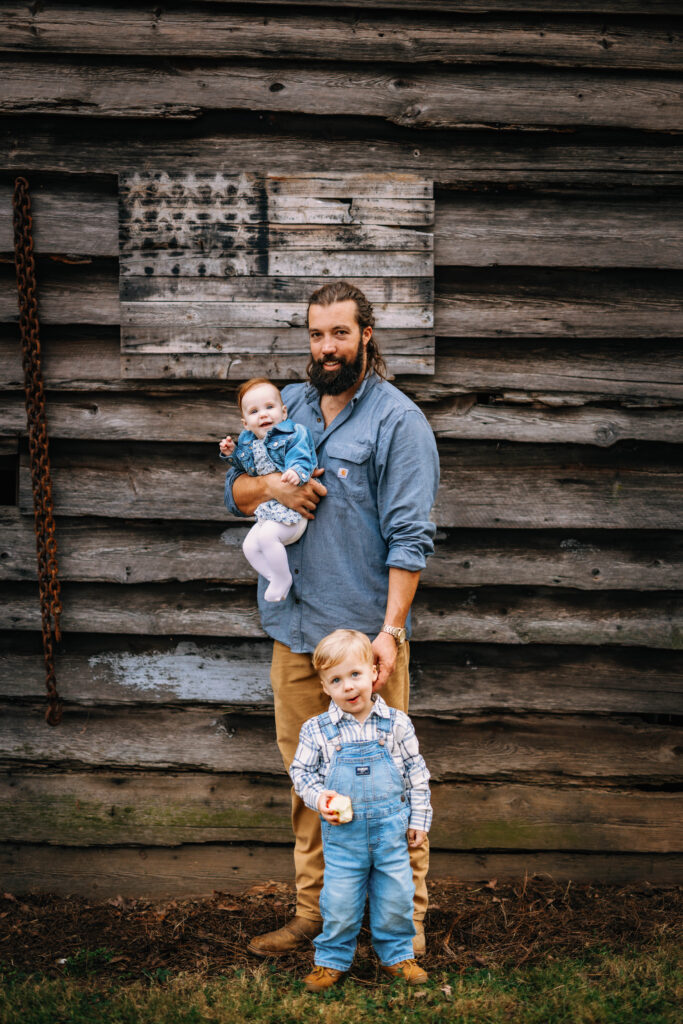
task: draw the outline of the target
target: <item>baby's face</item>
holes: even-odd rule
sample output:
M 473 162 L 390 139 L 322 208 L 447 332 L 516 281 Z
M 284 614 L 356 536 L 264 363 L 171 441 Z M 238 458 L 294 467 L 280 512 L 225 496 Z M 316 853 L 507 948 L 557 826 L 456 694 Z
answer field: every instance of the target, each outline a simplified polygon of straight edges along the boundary
M 283 421 L 286 417 L 286 408 L 282 403 L 280 395 L 276 387 L 268 382 L 253 386 L 242 398 L 242 422 L 244 427 L 252 431 L 261 440 L 272 426 Z

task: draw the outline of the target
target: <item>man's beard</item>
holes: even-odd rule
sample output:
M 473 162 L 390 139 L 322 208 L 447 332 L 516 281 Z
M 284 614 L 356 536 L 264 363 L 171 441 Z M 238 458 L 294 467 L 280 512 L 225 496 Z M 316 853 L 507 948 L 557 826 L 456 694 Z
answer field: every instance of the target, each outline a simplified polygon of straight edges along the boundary
M 323 365 L 325 357 L 318 361 L 312 361 L 308 371 L 309 379 L 320 395 L 338 395 L 354 386 L 363 375 L 365 359 L 365 348 L 360 338 L 357 351 L 351 362 L 340 357 L 336 357 L 341 361 L 338 369 L 331 371 L 325 370 Z

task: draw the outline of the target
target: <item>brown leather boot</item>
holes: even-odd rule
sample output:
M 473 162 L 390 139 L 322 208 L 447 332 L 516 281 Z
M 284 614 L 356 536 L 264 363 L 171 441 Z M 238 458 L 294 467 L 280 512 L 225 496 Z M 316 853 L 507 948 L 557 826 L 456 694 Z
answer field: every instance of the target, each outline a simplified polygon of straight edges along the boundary
M 383 972 L 389 976 L 392 980 L 403 979 L 410 985 L 418 985 L 427 982 L 428 978 L 428 974 L 418 965 L 414 959 L 409 959 L 393 965 L 381 965 Z
M 319 965 L 314 967 L 313 971 L 304 978 L 304 984 L 307 989 L 312 992 L 321 992 L 339 983 L 345 977 L 345 972 Z
M 312 938 L 319 934 L 322 928 L 322 924 L 300 916 L 296 916 L 281 928 L 254 938 L 247 947 L 249 952 L 262 957 L 282 955 L 308 947 Z
M 426 951 L 426 942 L 424 929 L 424 925 L 422 921 L 414 921 L 414 925 L 416 933 L 412 940 L 413 950 L 415 957 L 423 956 Z

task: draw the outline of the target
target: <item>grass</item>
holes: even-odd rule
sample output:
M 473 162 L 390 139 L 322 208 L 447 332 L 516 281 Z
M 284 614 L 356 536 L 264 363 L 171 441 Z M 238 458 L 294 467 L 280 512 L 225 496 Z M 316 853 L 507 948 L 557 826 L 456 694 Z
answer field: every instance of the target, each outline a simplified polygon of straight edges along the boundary
M 667 944 L 650 951 L 593 949 L 581 957 L 546 958 L 542 963 L 527 967 L 433 972 L 427 985 L 417 988 L 348 979 L 345 985 L 322 996 L 309 995 L 298 977 L 274 967 L 239 968 L 211 978 L 193 972 L 150 971 L 145 979 L 107 978 L 107 963 L 116 955 L 105 948 L 69 957 L 58 977 L 12 971 L 0 976 L 0 1023 L 5 1024 L 219 1024 L 246 1021 L 256 1024 L 385 1024 L 440 1024 L 446 1020 L 450 1024 L 672 1024 L 680 1020 L 680 1007 L 683 1003 L 683 970 L 679 947 Z

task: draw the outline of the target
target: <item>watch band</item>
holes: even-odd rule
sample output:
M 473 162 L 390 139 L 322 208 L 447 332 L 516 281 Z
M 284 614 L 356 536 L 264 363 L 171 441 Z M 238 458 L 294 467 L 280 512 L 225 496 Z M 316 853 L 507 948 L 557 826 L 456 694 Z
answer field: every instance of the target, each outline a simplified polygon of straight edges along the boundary
M 399 648 L 406 640 L 406 631 L 405 627 L 398 627 L 384 624 L 381 631 L 389 633 L 394 639 Z

